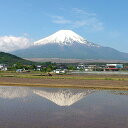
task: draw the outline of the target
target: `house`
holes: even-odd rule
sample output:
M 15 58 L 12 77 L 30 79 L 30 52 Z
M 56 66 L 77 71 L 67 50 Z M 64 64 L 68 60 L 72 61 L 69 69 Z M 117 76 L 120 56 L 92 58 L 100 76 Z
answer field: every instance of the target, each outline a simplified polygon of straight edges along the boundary
M 42 67 L 42 65 L 37 65 L 36 68 L 37 71 L 41 71 Z
M 56 67 L 56 69 L 67 69 L 68 68 L 67 65 L 63 64 L 58 64 L 54 67 Z
M 65 69 L 57 69 L 53 71 L 53 72 L 57 74 L 61 74 L 62 72 L 62 74 L 67 72 L 67 70 Z
M 16 72 L 20 72 L 25 73 L 30 72 L 30 71 L 23 68 L 24 69 L 17 69 Z
M 80 63 L 77 67 L 78 70 L 80 70 L 85 68 L 85 65 L 81 63 L 81 65 Z
M 16 72 L 23 72 L 23 69 L 17 69 Z
M 123 69 L 124 65 L 123 67 L 123 64 L 106 64 L 105 70 L 108 71 L 120 71 L 118 70 Z
M 95 71 L 97 66 L 95 65 L 88 65 L 85 67 L 85 71 Z
M 97 67 L 97 65 L 93 64 L 84 64 L 82 63 L 78 65 L 77 68 L 78 70 L 91 71 L 95 71 Z
M 7 65 L 5 64 L 0 64 L 0 70 L 3 71 L 7 71 L 8 69 L 7 70 Z

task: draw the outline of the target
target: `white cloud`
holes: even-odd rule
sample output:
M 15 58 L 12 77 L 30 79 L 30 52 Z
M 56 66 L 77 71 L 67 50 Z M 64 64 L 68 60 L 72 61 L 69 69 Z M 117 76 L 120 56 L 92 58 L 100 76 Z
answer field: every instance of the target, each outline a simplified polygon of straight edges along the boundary
M 84 20 L 79 20 L 74 22 L 73 25 L 75 28 L 85 27 L 87 29 L 91 31 L 100 31 L 104 29 L 103 23 L 98 20 L 97 18 L 93 17 L 89 18 L 88 18 Z
M 80 15 L 95 16 L 96 16 L 96 13 L 91 13 L 81 9 L 77 8 L 73 8 L 72 11 L 77 14 Z
M 6 52 L 10 52 L 16 50 L 26 48 L 30 46 L 31 44 L 31 43 L 30 39 L 26 38 L 27 37 L 22 37 L 8 36 L 3 36 L 1 37 L 0 38 L 0 51 Z
M 79 21 L 75 21 L 73 24 L 73 27 L 78 28 L 85 26 L 88 26 L 89 25 L 87 21 L 85 20 L 77 20 Z
M 67 25 L 68 29 L 69 27 L 72 28 L 81 28 L 85 29 L 90 32 L 94 32 L 101 31 L 104 29 L 104 25 L 99 19 L 96 13 L 88 12 L 88 11 L 77 8 L 72 8 L 70 12 L 66 10 L 64 11 L 67 11 L 67 15 L 69 18 L 69 16 L 73 18 L 71 19 L 72 18 L 68 19 L 66 17 L 60 16 L 51 16 L 53 24 L 54 23 L 63 25 L 61 24 L 63 24 Z
M 78 20 L 76 21 L 74 21 L 73 26 L 76 28 L 80 28 L 81 27 L 85 28 L 90 31 L 100 31 L 104 29 L 104 25 L 103 24 L 97 17 L 96 13 L 91 13 L 84 10 L 77 8 L 72 9 L 73 12 L 76 16 Z
M 53 20 L 52 22 L 59 24 L 67 24 L 71 23 L 71 21 L 64 18 L 65 17 L 59 16 L 52 16 Z
M 92 30 L 95 31 L 100 31 L 104 29 L 103 23 L 98 21 L 95 22 L 91 25 L 93 26 Z

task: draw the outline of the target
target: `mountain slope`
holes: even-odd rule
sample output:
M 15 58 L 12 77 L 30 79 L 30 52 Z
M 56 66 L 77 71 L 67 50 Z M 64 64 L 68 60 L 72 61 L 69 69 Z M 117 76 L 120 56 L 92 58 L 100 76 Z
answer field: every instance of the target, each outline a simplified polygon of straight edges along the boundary
M 50 36 L 35 42 L 33 46 L 29 48 L 16 51 L 12 52 L 14 54 L 22 57 L 31 58 L 58 58 L 75 59 L 104 59 L 123 60 L 128 60 L 128 54 L 120 52 L 112 48 L 108 47 L 103 47 L 101 46 L 88 41 L 82 37 L 78 35 L 70 30 L 61 30 Z
M 35 42 L 34 43 L 35 46 L 38 45 L 54 44 L 57 44 L 62 46 L 67 45 L 65 46 L 70 46 L 76 43 L 83 44 L 85 44 L 87 46 L 95 46 L 99 47 L 100 46 L 93 43 L 88 42 L 88 41 L 74 32 L 70 30 L 61 30 L 59 31 L 58 31 L 50 36 L 47 37 Z
M 24 64 L 28 64 L 35 63 L 27 60 L 25 60 L 23 59 L 14 55 L 8 53 L 2 52 L 0 52 L 0 63 L 9 64 L 13 64 L 18 62 Z

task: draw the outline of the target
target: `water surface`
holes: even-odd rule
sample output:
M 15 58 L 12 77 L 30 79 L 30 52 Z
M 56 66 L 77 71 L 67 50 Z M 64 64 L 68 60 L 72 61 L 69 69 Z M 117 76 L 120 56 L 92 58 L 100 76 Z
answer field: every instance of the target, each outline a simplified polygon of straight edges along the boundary
M 128 91 L 108 91 L 104 90 L 100 91 L 96 90 L 80 89 L 55 88 L 50 88 L 28 87 L 6 87 L 2 86 L 0 89 L 0 128 L 128 128 Z

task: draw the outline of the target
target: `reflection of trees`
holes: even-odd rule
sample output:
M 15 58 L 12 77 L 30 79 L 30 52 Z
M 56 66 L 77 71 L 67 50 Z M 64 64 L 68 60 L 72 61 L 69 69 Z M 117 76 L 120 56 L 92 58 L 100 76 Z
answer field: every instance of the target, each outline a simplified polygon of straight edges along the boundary
M 128 91 L 113 91 L 110 93 L 117 95 L 128 95 Z

